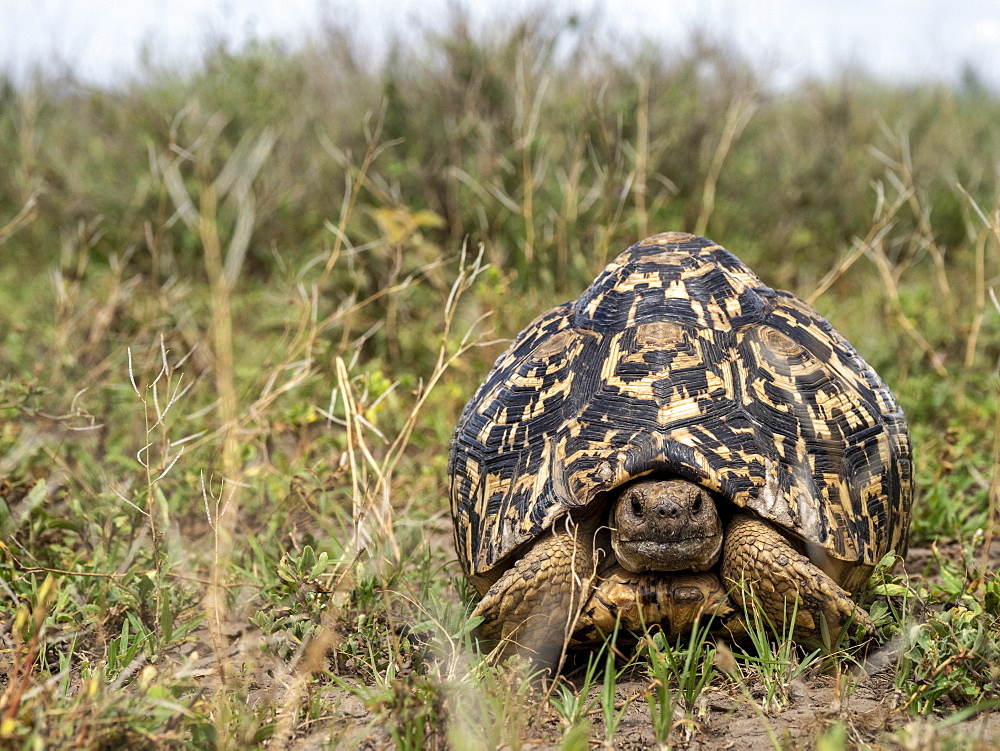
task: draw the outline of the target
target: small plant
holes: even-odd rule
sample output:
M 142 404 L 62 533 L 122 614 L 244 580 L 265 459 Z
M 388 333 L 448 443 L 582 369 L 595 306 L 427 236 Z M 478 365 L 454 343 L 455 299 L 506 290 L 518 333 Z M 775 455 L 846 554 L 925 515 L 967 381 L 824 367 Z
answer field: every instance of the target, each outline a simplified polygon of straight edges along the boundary
M 453 671 L 447 685 L 447 703 L 448 741 L 456 751 L 478 751 L 485 748 L 516 748 L 520 745 L 523 731 L 528 724 L 538 698 L 534 691 L 535 677 L 527 665 L 516 665 L 514 661 L 509 661 L 502 667 L 491 666 L 488 660 L 476 654 L 469 638 L 465 638 L 465 658 L 461 664 L 467 666 L 465 670 Z
M 824 649 L 819 647 L 808 653 L 804 652 L 794 639 L 796 618 L 798 611 L 798 600 L 786 604 L 786 614 L 780 625 L 776 625 L 765 612 L 749 587 L 742 600 L 749 605 L 745 621 L 747 638 L 753 647 L 753 652 L 738 651 L 734 654 L 750 666 L 763 685 L 762 709 L 765 714 L 776 711 L 788 703 L 788 687 L 797 679 L 824 653 Z
M 616 671 L 614 650 L 606 644 L 604 670 L 604 678 L 600 696 L 601 708 L 604 721 L 604 728 L 605 732 L 604 747 L 610 749 L 614 749 L 614 740 L 619 726 L 628 708 L 637 697 L 632 697 L 623 702 L 620 708 L 616 706 L 617 700 L 616 688 L 619 678 L 628 667 L 628 665 Z M 614 644 L 617 636 L 617 627 L 610 643 Z
M 423 748 L 431 736 L 437 733 L 441 724 L 437 711 L 441 698 L 439 685 L 428 677 L 411 672 L 399 680 L 390 680 L 385 689 L 374 701 L 370 701 L 372 708 L 388 720 L 390 735 L 398 751 L 418 751 Z
M 549 701 L 563 722 L 562 744 L 564 748 L 575 748 L 581 739 L 585 742 L 590 735 L 591 725 L 588 716 L 601 697 L 590 695 L 595 684 L 602 656 L 609 648 L 607 640 L 598 651 L 588 655 L 588 660 L 581 682 L 578 687 L 569 684 L 564 678 L 560 677 L 554 686 Z M 607 672 L 604 680 L 607 684 Z
M 907 696 L 907 705 L 915 714 L 924 714 L 934 709 L 944 696 L 960 707 L 988 704 L 1000 697 L 1000 576 L 995 572 L 963 575 L 946 559 L 937 555 L 942 583 L 924 591 L 925 597 L 944 604 L 942 609 L 928 609 L 925 622 L 911 622 L 903 626 L 899 668 L 896 674 L 896 686 Z
M 647 694 L 647 703 L 649 707 L 654 736 L 659 749 L 669 749 L 668 740 L 674 724 L 674 716 L 677 705 L 677 693 L 672 687 L 673 674 L 672 661 L 667 659 L 665 652 L 670 648 L 660 639 L 658 645 L 653 638 L 647 636 L 648 649 L 647 654 L 649 676 L 651 680 L 651 686 Z
M 651 639 L 647 639 L 651 655 L 650 669 L 659 671 L 659 666 L 665 664 L 672 682 L 677 686 L 677 694 L 684 711 L 684 718 L 690 726 L 693 721 L 699 698 L 715 677 L 715 649 L 709 637 L 713 620 L 706 618 L 701 620 L 685 635 L 679 636 L 672 648 L 660 632 Z M 654 672 L 654 679 L 661 680 L 663 676 Z

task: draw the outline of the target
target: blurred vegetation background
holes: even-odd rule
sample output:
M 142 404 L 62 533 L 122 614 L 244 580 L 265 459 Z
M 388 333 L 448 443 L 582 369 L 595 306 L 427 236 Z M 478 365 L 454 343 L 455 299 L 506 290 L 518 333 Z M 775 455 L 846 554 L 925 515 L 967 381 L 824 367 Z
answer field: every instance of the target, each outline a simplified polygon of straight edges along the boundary
M 411 389 L 433 369 L 443 323 L 439 313 L 462 248 L 483 248 L 489 268 L 457 314 L 460 325 L 490 313 L 494 337 L 510 338 L 540 311 L 579 293 L 613 255 L 647 234 L 675 229 L 705 234 L 735 252 L 772 286 L 791 290 L 814 303 L 896 389 L 914 429 L 926 489 L 951 471 L 955 441 L 971 443 L 988 463 L 996 400 L 1000 327 L 993 290 L 999 281 L 997 208 L 1000 168 L 1000 100 L 969 68 L 960 86 L 881 84 L 854 70 L 780 91 L 723 46 L 698 37 L 673 50 L 647 43 L 615 48 L 593 29 L 544 13 L 521 18 L 483 37 L 459 11 L 445 31 L 394 49 L 382 65 L 368 64 L 348 29 L 328 27 L 318 41 L 294 52 L 264 41 L 234 52 L 219 45 L 193 73 L 153 69 L 115 91 L 87 88 L 68 75 L 41 77 L 23 86 L 0 81 L 0 156 L 8 179 L 0 181 L 0 370 L 20 383 L 21 394 L 46 389 L 45 412 L 70 413 L 76 395 L 122 369 L 127 346 L 158 360 L 161 334 L 176 352 L 191 351 L 195 373 L 207 374 L 217 353 L 194 346 L 208 335 L 218 277 L 230 281 L 234 317 L 235 387 L 247 392 L 289 330 L 282 301 L 300 304 L 303 285 L 313 285 L 317 316 L 336 314 L 316 344 L 316 370 L 296 386 L 299 405 L 315 399 L 336 380 L 330 354 L 350 347 L 384 391 L 394 382 Z M 433 473 L 443 473 L 449 429 L 466 399 L 503 345 L 502 341 L 459 359 L 417 435 Z M 119 400 L 105 386 L 86 396 L 93 421 L 113 425 Z M 975 516 L 982 520 L 988 482 L 980 473 Z M 219 241 L 211 258 L 206 245 L 206 215 Z
M 316 562 L 274 584 L 260 573 L 308 543 L 336 558 L 361 510 L 376 507 L 396 567 L 372 575 L 388 590 L 407 586 L 385 572 L 411 572 L 413 603 L 426 599 L 433 566 L 416 551 L 430 538 L 448 560 L 446 447 L 461 409 L 509 339 L 540 312 L 578 294 L 612 257 L 646 235 L 668 230 L 702 233 L 736 253 L 768 284 L 798 293 L 825 314 L 897 392 L 913 430 L 918 483 L 913 544 L 969 537 L 993 524 L 1000 316 L 994 291 L 1000 280 L 1000 98 L 968 71 L 961 85 L 881 83 L 856 70 L 776 92 L 764 75 L 711 39 L 693 38 L 677 49 L 642 42 L 615 48 L 592 29 L 545 14 L 523 17 L 483 35 L 458 13 L 446 30 L 393 50 L 384 64 L 370 65 L 349 29 L 328 27 L 318 41 L 294 52 L 264 41 L 236 51 L 219 46 L 192 72 L 152 69 L 114 91 L 87 88 L 68 75 L 0 82 L 0 480 L 0 565 L 17 574 L 19 596 L 30 603 L 41 581 L 24 567 L 118 572 L 122 589 L 83 594 L 89 580 L 71 580 L 89 606 L 64 620 L 115 631 L 133 610 L 164 650 L 177 638 L 173 624 L 194 616 L 207 554 L 200 541 L 215 538 L 215 581 L 235 581 L 252 604 L 312 613 L 293 583 Z M 240 488 L 240 513 L 219 541 L 223 476 Z M 157 572 L 152 590 L 126 583 L 152 567 Z M 256 625 L 270 634 L 288 625 L 266 617 Z M 227 548 L 226 533 L 248 544 Z
M 44 350 L 31 325 L 45 314 L 73 317 L 71 290 L 112 272 L 138 292 L 208 284 L 202 240 L 191 209 L 217 177 L 227 182 L 218 207 L 219 235 L 236 241 L 225 261 L 248 305 L 238 337 L 277 325 L 250 301 L 293 285 L 297 273 L 336 244 L 351 248 L 351 259 L 318 290 L 321 308 L 369 297 L 415 274 L 421 279 L 401 300 L 391 295 L 351 317 L 338 342 L 366 331 L 360 357 L 383 364 L 389 381 L 407 380 L 431 367 L 435 301 L 462 246 L 483 246 L 490 270 L 476 292 L 480 311 L 492 310 L 495 334 L 509 338 L 540 311 L 579 292 L 610 258 L 646 234 L 673 229 L 705 234 L 737 253 L 768 283 L 811 299 L 898 390 L 912 422 L 942 435 L 960 410 L 994 402 L 1000 326 L 987 292 L 998 282 L 996 219 L 1000 149 L 1000 100 L 969 71 L 958 89 L 939 84 L 885 85 L 849 69 L 832 81 L 810 81 L 777 93 L 759 73 L 712 40 L 696 38 L 676 50 L 645 43 L 613 48 L 592 30 L 547 14 L 527 16 L 484 37 L 458 12 L 447 30 L 393 51 L 382 66 L 366 64 L 348 29 L 328 28 L 321 40 L 295 52 L 263 41 L 235 53 L 222 47 L 207 52 L 203 68 L 187 74 L 153 69 L 116 91 L 89 90 L 66 75 L 18 86 L 0 82 L 0 156 L 8 178 L 0 183 L 2 322 L 0 365 L 14 375 L 29 361 L 46 384 L 86 384 L 94 364 L 122 349 L 141 322 L 125 318 L 106 323 L 116 336 L 91 336 L 83 357 Z M 495 350 L 481 360 L 462 361 L 458 393 L 468 393 Z

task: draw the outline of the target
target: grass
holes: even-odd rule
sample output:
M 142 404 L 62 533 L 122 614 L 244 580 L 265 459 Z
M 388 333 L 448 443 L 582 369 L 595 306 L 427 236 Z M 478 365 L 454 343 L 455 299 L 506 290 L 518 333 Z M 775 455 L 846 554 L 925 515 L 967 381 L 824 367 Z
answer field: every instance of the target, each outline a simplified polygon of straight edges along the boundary
M 350 747 L 365 743 L 403 748 L 718 744 L 736 735 L 752 747 L 988 748 L 998 723 L 1000 594 L 992 543 L 997 523 L 1000 234 L 1000 97 L 978 85 L 891 87 L 853 74 L 776 94 L 744 63 L 704 39 L 675 50 L 610 48 L 591 28 L 542 13 L 481 34 L 458 14 L 444 32 L 398 50 L 383 66 L 367 65 L 345 29 L 329 28 L 323 40 L 293 53 L 260 42 L 241 50 L 211 49 L 194 73 L 154 70 L 112 92 L 88 89 L 65 77 L 0 86 L 0 238 L 0 744 L 15 748 Z M 702 229 L 741 256 L 765 281 L 813 301 L 894 387 L 911 422 L 917 483 L 908 575 L 879 573 L 868 596 L 883 646 L 867 654 L 802 654 L 787 636 L 758 624 L 759 643 L 745 647 L 652 635 L 636 653 L 606 648 L 543 692 L 525 666 L 492 667 L 470 638 L 472 593 L 455 560 L 448 513 L 447 445 L 462 407 L 509 339 L 539 312 L 578 294 L 612 256 L 649 232 Z

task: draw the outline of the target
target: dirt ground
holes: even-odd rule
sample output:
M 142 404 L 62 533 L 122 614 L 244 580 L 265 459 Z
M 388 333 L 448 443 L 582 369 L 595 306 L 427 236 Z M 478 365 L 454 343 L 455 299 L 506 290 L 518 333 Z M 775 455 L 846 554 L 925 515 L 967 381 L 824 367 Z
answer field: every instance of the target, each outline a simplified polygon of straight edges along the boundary
M 942 706 L 939 716 L 915 718 L 906 711 L 904 694 L 895 687 L 894 671 L 898 655 L 897 645 L 889 642 L 869 652 L 861 669 L 839 676 L 813 669 L 783 689 L 783 696 L 765 713 L 761 708 L 766 696 L 763 684 L 716 683 L 702 693 L 690 720 L 678 708 L 669 742 L 672 748 L 753 751 L 778 747 L 794 749 L 875 747 L 893 749 L 951 748 L 956 740 L 961 748 L 1000 748 L 1000 711 L 980 713 L 952 726 L 942 725 L 942 719 L 959 708 Z M 339 708 L 329 726 L 316 728 L 311 734 L 287 739 L 280 747 L 300 749 L 352 748 L 371 749 L 393 748 L 393 742 L 386 724 L 358 697 L 337 689 L 324 697 Z M 650 711 L 644 695 L 651 685 L 639 666 L 620 679 L 616 687 L 616 706 L 627 708 L 613 740 L 613 748 L 624 750 L 656 748 Z M 521 735 L 523 750 L 559 749 L 565 727 L 552 707 L 539 703 L 539 711 Z M 935 579 L 934 551 L 927 548 L 911 549 L 904 566 L 909 576 Z M 606 747 L 599 700 L 590 714 L 589 747 Z M 445 728 L 439 726 L 427 739 L 429 747 L 445 747 Z M 1000 567 L 1000 542 L 994 543 L 987 557 L 990 568 Z M 957 561 L 961 553 L 956 546 L 939 545 L 938 554 Z M 580 680 L 579 671 L 568 673 L 569 680 Z M 590 694 L 595 700 L 600 688 L 599 684 Z
M 815 749 L 826 735 L 832 742 L 825 748 L 856 748 L 863 745 L 893 749 L 933 749 L 957 732 L 968 748 L 997 748 L 1000 741 L 1000 712 L 985 713 L 965 721 L 960 728 L 938 729 L 937 718 L 912 718 L 902 706 L 903 694 L 894 688 L 892 656 L 882 653 L 883 668 L 871 660 L 871 674 L 842 678 L 841 686 L 850 685 L 849 691 L 838 690 L 838 681 L 831 675 L 811 674 L 789 686 L 783 707 L 764 715 L 753 705 L 763 700 L 763 686 L 748 686 L 754 704 L 735 686 L 711 687 L 702 694 L 692 723 L 678 711 L 670 741 L 671 748 L 706 750 L 738 749 L 745 751 L 776 748 Z M 344 695 L 340 704 L 336 730 L 323 729 L 291 743 L 288 748 L 315 750 L 333 748 L 385 749 L 394 747 L 389 732 L 357 697 Z M 637 670 L 635 676 L 620 680 L 616 688 L 617 706 L 629 705 L 613 740 L 613 748 L 627 751 L 657 747 L 649 709 L 643 695 L 650 683 Z M 549 710 L 528 727 L 522 738 L 524 751 L 538 751 L 560 748 L 564 728 L 554 710 Z M 599 704 L 595 704 L 591 719 L 590 747 L 605 747 Z

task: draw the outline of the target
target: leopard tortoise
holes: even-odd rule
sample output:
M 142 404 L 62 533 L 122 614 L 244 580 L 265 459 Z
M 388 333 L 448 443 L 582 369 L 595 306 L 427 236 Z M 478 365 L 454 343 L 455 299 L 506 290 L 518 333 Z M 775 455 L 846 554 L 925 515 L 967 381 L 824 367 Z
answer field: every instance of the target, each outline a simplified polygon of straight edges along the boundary
M 638 632 L 655 623 L 670 635 L 685 632 L 707 611 L 738 634 L 752 600 L 776 624 L 795 615 L 795 634 L 802 638 L 836 635 L 851 621 L 871 632 L 870 617 L 850 599 L 887 552 L 905 552 L 911 501 L 911 449 L 904 417 L 891 391 L 854 349 L 815 309 L 789 293 L 768 288 L 732 253 L 702 237 L 667 232 L 639 242 L 611 262 L 581 297 L 544 313 L 521 332 L 465 408 L 453 437 L 449 465 L 456 551 L 467 576 L 479 593 L 480 635 L 548 664 L 566 643 L 591 643 L 616 626 Z

